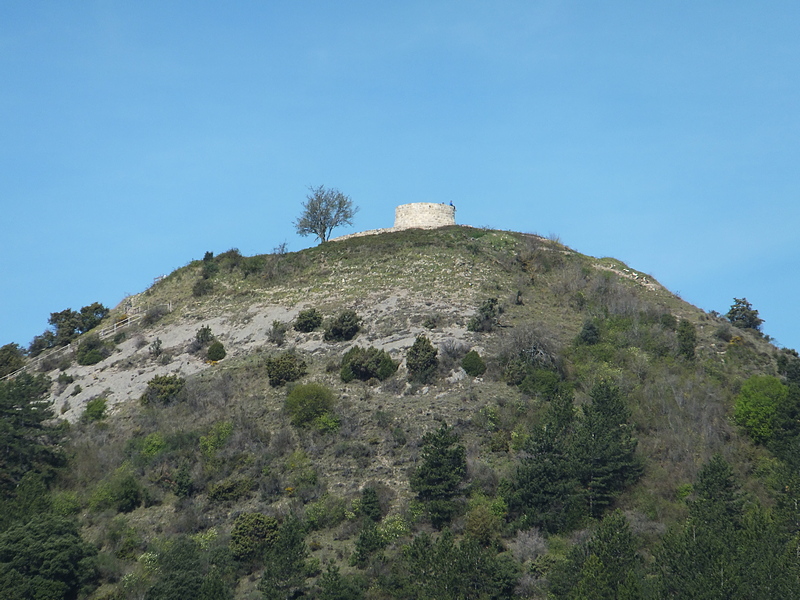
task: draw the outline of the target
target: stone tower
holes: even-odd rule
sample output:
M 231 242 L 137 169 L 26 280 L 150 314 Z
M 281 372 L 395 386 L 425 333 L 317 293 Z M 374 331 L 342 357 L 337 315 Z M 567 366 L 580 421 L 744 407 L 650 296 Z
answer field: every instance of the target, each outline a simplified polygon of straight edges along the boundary
M 455 225 L 455 208 L 453 205 L 430 203 L 413 203 L 396 206 L 395 215 L 394 229 L 402 229 L 417 228 L 430 229 L 452 225 Z

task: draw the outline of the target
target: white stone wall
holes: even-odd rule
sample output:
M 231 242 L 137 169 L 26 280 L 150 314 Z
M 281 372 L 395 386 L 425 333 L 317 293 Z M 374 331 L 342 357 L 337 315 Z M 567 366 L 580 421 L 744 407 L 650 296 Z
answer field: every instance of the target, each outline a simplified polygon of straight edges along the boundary
M 455 207 L 451 205 L 431 203 L 413 203 L 396 206 L 394 227 L 364 231 L 333 238 L 329 241 L 341 241 L 355 237 L 379 234 L 413 228 L 432 229 L 451 225 L 455 225 Z
M 437 228 L 451 225 L 455 225 L 455 207 L 447 204 L 425 203 L 413 203 L 402 205 L 396 207 L 394 229 L 423 228 Z

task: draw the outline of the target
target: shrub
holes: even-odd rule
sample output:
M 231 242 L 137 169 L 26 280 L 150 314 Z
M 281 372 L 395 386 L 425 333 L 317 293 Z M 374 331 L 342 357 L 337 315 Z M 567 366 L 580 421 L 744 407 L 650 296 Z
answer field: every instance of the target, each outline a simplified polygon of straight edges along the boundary
M 480 332 L 491 332 L 497 322 L 497 318 L 502 311 L 498 306 L 498 298 L 489 298 L 481 304 L 476 315 L 475 315 L 468 321 L 467 328 L 469 331 Z
M 600 332 L 597 324 L 593 321 L 586 321 L 584 324 L 578 337 L 580 342 L 587 345 L 592 345 L 597 344 L 600 340 Z
M 285 352 L 277 356 L 268 358 L 265 363 L 270 385 L 274 387 L 282 386 L 289 382 L 296 381 L 307 373 L 307 366 L 305 361 L 292 352 Z
M 214 340 L 214 336 L 210 327 L 208 326 L 203 326 L 197 330 L 195 337 L 196 341 L 201 344 L 205 344 L 210 342 Z
M 344 382 L 349 382 L 355 379 L 366 381 L 375 378 L 382 381 L 392 376 L 397 370 L 399 363 L 395 362 L 387 352 L 373 347 L 366 349 L 356 346 L 345 353 L 341 363 L 340 375 Z
M 288 394 L 285 402 L 285 406 L 293 425 L 298 426 L 307 426 L 326 413 L 331 411 L 334 403 L 334 394 L 329 388 L 317 383 L 296 385 Z
M 97 335 L 87 335 L 81 341 L 76 353 L 76 358 L 79 365 L 93 365 L 98 363 L 108 356 L 108 351 L 104 344 Z
M 485 372 L 487 367 L 485 363 L 477 351 L 472 350 L 464 356 L 461 362 L 461 366 L 468 375 L 475 377 L 479 377 Z
M 124 467 L 119 469 L 106 481 L 97 486 L 90 499 L 90 507 L 94 510 L 114 509 L 120 512 L 131 512 L 145 501 L 146 495 L 141 485 L 133 473 Z
M 85 422 L 94 422 L 103 419 L 106 415 L 105 413 L 107 405 L 107 398 L 96 398 L 89 401 L 86 406 L 85 411 L 82 417 Z
M 267 334 L 267 340 L 281 347 L 285 341 L 285 335 L 288 328 L 287 324 L 278 320 L 274 320 L 270 329 Z
M 208 498 L 213 501 L 235 501 L 240 499 L 247 495 L 255 485 L 253 479 L 249 477 L 229 477 L 209 487 Z
M 226 352 L 223 345 L 220 341 L 215 341 L 210 344 L 208 349 L 207 356 L 208 360 L 213 361 L 217 361 L 221 360 L 226 357 Z
M 360 319 L 355 311 L 351 310 L 345 310 L 339 314 L 336 318 L 331 319 L 325 326 L 324 337 L 325 341 L 347 341 L 352 339 L 356 336 L 360 329 Z
M 306 333 L 313 331 L 321 326 L 323 318 L 321 314 L 314 308 L 310 308 L 299 312 L 295 320 L 294 328 L 298 331 Z
M 755 442 L 764 442 L 772 438 L 773 428 L 773 422 L 779 406 L 788 396 L 788 388 L 776 377 L 765 375 L 758 375 L 749 378 L 742 386 L 740 392 L 735 399 L 734 408 L 735 420 L 746 429 Z
M 175 400 L 181 399 L 185 384 L 185 380 L 175 375 L 154 376 L 147 384 L 147 388 L 140 399 L 142 403 L 146 405 L 154 402 L 158 402 L 164 404 L 168 404 Z
M 166 306 L 161 305 L 150 308 L 144 315 L 142 322 L 145 325 L 151 325 L 158 321 L 169 312 Z
M 251 560 L 259 557 L 263 554 L 264 550 L 272 545 L 277 537 L 278 523 L 275 518 L 259 513 L 242 513 L 234 520 L 229 547 L 234 558 L 240 561 Z
M 758 315 L 758 311 L 752 308 L 752 304 L 745 299 L 734 298 L 734 303 L 726 315 L 728 319 L 735 327 L 760 331 L 764 321 Z
M 409 350 L 407 356 L 406 362 L 409 375 L 409 380 L 420 383 L 429 383 L 434 379 L 438 368 L 438 360 L 437 355 L 438 351 L 425 336 L 419 335 Z
M 208 294 L 212 292 L 213 288 L 213 282 L 209 279 L 205 278 L 201 278 L 195 282 L 192 288 L 192 292 L 193 296 L 197 297 L 201 297 Z
M 697 342 L 697 338 L 696 329 L 693 323 L 684 319 L 677 325 L 678 353 L 688 359 L 693 359 L 695 356 L 695 349 Z

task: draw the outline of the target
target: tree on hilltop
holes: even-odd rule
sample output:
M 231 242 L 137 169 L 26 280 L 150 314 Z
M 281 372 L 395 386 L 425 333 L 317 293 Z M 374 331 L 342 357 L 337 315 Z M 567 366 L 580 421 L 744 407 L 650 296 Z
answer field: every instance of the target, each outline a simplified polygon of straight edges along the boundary
M 330 237 L 332 229 L 344 225 L 352 225 L 353 218 L 358 209 L 353 204 L 351 199 L 335 188 L 327 189 L 321 185 L 317 187 L 309 187 L 311 193 L 307 196 L 307 200 L 302 204 L 304 211 L 300 217 L 295 223 L 297 233 L 302 236 L 313 234 L 322 242 L 327 241 Z
M 758 315 L 758 310 L 753 309 L 751 303 L 745 298 L 734 298 L 734 302 L 726 316 L 735 327 L 760 331 L 764 321 Z

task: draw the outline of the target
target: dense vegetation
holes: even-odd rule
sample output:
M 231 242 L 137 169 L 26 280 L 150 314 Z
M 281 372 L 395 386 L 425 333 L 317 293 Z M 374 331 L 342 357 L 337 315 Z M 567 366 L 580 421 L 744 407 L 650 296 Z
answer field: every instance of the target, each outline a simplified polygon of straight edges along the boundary
M 89 329 L 121 315 L 94 306 L 54 318 L 51 347 L 80 337 L 82 352 L 36 363 L 43 367 L 0 382 L 0 598 L 300 598 L 800 598 L 800 355 L 776 348 L 764 337 L 756 309 L 737 298 L 726 317 L 706 315 L 611 259 L 596 260 L 535 236 L 452 227 L 431 232 L 411 231 L 323 244 L 303 252 L 244 257 L 233 250 L 186 265 L 143 294 L 153 307 L 168 303 L 183 310 L 157 313 L 112 341 L 95 341 Z M 212 328 L 197 325 L 224 314 L 233 322 L 247 322 L 258 302 L 297 308 L 292 321 L 268 320 L 248 347 L 216 320 Z M 81 417 L 58 421 L 81 396 L 73 390 L 108 371 L 148 375 L 140 388 L 105 389 L 83 400 Z M 10 374 L 41 351 L 9 344 L 0 349 L 0 368 Z M 182 346 L 163 341 L 180 327 L 193 332 Z M 180 370 L 192 360 L 195 372 Z

